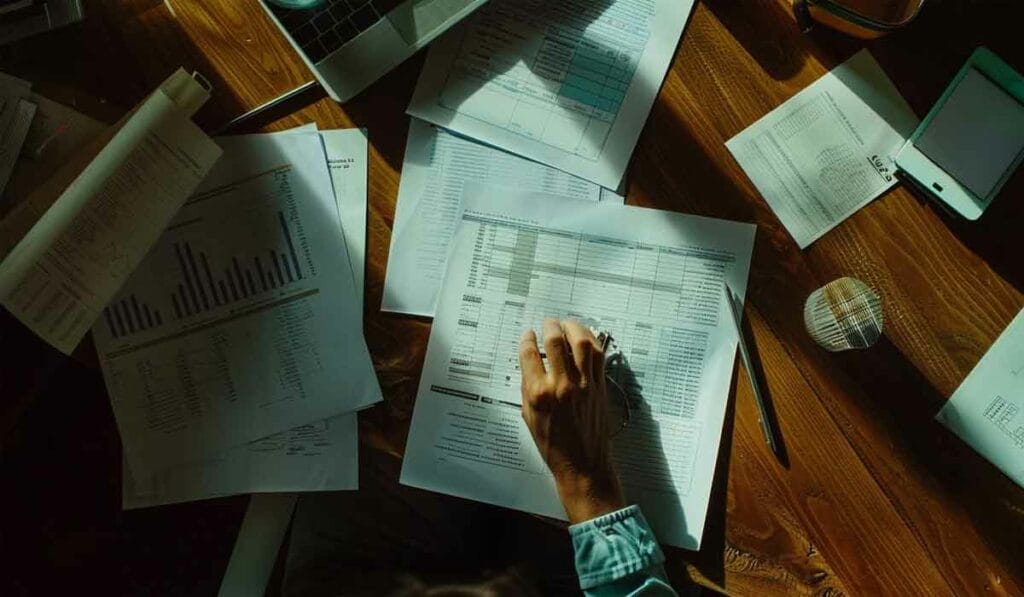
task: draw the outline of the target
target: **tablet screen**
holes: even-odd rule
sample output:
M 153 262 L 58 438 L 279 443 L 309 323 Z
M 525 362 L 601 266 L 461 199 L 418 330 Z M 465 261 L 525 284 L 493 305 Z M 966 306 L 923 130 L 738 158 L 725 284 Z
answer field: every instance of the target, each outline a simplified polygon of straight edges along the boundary
M 979 197 L 986 198 L 1024 148 L 1024 106 L 976 69 L 971 68 L 915 143 L 916 147 L 937 165 Z

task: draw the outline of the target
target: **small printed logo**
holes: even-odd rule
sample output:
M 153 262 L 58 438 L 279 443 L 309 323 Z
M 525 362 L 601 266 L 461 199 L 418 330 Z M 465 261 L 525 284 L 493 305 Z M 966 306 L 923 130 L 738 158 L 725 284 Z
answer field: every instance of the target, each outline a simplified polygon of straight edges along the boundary
M 893 182 L 893 174 L 888 164 L 878 155 L 873 155 L 868 159 L 874 169 L 880 174 L 886 182 Z

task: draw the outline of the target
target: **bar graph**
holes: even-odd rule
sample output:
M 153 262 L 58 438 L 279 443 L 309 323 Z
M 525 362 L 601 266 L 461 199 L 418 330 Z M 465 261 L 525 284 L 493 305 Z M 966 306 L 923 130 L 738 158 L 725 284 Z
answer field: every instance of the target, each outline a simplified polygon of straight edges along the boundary
M 180 226 L 150 260 L 161 265 L 148 270 L 149 283 L 137 285 L 151 288 L 145 299 L 134 292 L 117 298 L 102 312 L 106 330 L 114 339 L 122 339 L 176 321 L 189 321 L 193 318 L 282 291 L 299 282 L 316 278 L 316 271 L 291 196 L 287 195 L 286 204 L 268 210 L 256 209 L 222 224 L 247 232 L 213 237 L 210 226 L 194 229 L 188 226 Z M 293 217 L 287 218 L 285 210 L 291 212 Z
M 263 253 L 222 256 L 209 254 L 204 250 L 194 250 L 192 240 L 181 240 L 171 243 L 180 279 L 169 297 L 176 319 L 186 318 L 287 286 L 304 278 L 305 273 L 301 266 L 292 236 L 283 212 L 277 211 L 277 222 L 281 231 L 280 247 L 266 248 Z
M 104 319 L 109 332 L 113 337 L 117 338 L 162 325 L 163 321 L 160 311 L 137 299 L 132 293 L 128 298 L 113 302 L 104 309 Z

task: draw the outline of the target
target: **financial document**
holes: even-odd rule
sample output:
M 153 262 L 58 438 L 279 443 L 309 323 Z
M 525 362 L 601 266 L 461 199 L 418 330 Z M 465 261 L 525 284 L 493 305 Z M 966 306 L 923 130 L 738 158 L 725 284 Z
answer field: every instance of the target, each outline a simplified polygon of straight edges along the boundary
M 918 119 L 870 53 L 863 50 L 728 141 L 727 147 L 799 246 L 805 248 L 896 183 L 894 157 L 917 126 Z
M 937 419 L 1002 471 L 1017 484 L 1024 489 L 1024 310 L 1023 308 L 954 393 L 938 414 Z
M 724 301 L 724 283 L 744 296 L 755 232 L 753 225 L 639 208 L 587 202 L 522 191 L 501 202 L 485 187 L 470 184 L 431 333 L 401 475 L 404 484 L 558 518 L 565 518 L 551 477 L 522 420 L 518 342 L 522 330 L 532 326 L 539 333 L 544 316 L 573 319 L 611 333 L 630 365 L 621 378 L 633 404 L 630 423 L 614 440 L 614 456 L 628 499 L 639 503 L 661 542 L 694 550 L 700 546 L 738 340 Z
M 360 306 L 338 218 L 338 210 L 320 136 L 314 131 L 307 134 L 289 133 L 243 136 L 218 140 L 226 155 L 188 201 L 113 301 L 107 306 L 93 332 L 132 475 L 140 480 L 173 465 L 212 458 L 225 449 L 366 406 L 382 399 L 362 334 Z
M 500 189 L 526 189 L 579 199 L 616 201 L 622 204 L 623 198 L 611 192 L 602 195 L 602 187 L 552 168 L 464 138 L 414 118 L 410 125 L 398 197 L 382 305 L 382 310 L 433 317 L 451 241 L 461 212 L 463 186 L 469 181 L 481 182 Z
M 206 98 L 206 92 L 181 70 L 167 81 L 176 83 L 170 94 L 159 88 L 126 119 L 113 137 L 81 171 L 59 172 L 25 201 L 27 206 L 46 205 L 46 210 L 0 264 L 0 304 L 40 337 L 66 354 L 70 354 L 188 197 L 193 192 L 219 157 L 220 149 L 190 119 L 192 108 Z
M 345 414 L 263 438 L 228 450 L 207 460 L 173 466 L 141 481 L 134 480 L 125 466 L 123 476 L 123 505 L 126 509 L 197 500 L 241 493 L 350 490 L 358 487 L 357 457 L 358 449 L 357 418 L 355 414 Z M 359 311 L 362 312 L 364 290 L 367 159 L 367 138 L 360 129 L 319 131 L 324 143 L 325 158 L 331 173 L 335 199 L 353 273 Z M 305 127 L 296 132 L 309 132 Z
M 612 189 L 619 186 L 638 138 L 667 71 L 693 5 L 693 0 L 567 0 L 559 3 L 540 0 L 492 0 L 433 44 L 408 110 L 410 114 L 478 140 L 543 163 Z

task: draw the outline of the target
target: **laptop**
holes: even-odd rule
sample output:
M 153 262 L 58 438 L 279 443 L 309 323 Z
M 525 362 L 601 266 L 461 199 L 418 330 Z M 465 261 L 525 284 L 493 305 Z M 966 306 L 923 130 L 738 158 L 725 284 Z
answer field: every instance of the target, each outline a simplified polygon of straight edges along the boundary
M 331 98 L 341 103 L 351 98 L 486 2 L 486 0 L 330 0 L 313 9 L 287 9 L 259 0 L 263 7 L 303 58 Z

